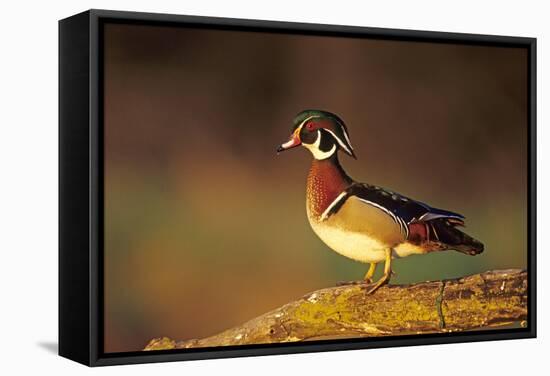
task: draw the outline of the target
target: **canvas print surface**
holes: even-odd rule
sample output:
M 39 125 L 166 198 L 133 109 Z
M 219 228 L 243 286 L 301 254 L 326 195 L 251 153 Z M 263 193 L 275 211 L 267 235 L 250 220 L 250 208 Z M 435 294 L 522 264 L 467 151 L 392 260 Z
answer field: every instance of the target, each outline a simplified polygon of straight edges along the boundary
M 349 339 L 525 327 L 528 205 L 528 52 L 526 48 L 247 31 L 115 23 L 105 23 L 103 37 L 104 235 L 103 243 L 104 349 L 106 353 L 134 351 Z

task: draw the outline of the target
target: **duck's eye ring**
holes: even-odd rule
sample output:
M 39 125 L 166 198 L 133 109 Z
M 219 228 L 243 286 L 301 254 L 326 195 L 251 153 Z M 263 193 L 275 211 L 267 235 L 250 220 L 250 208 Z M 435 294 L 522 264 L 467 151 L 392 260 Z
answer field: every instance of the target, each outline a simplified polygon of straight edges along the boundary
M 314 126 L 315 125 L 311 122 L 310 122 L 306 124 L 306 128 L 309 130 L 312 130 Z

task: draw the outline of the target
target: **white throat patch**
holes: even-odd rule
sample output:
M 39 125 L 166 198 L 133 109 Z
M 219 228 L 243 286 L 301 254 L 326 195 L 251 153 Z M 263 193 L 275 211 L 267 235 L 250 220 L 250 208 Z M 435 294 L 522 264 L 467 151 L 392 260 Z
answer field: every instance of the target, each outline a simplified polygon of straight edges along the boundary
M 317 130 L 317 137 L 316 141 L 312 144 L 310 144 L 302 143 L 304 147 L 306 147 L 313 155 L 315 159 L 319 160 L 323 160 L 328 158 L 333 155 L 336 151 L 337 147 L 336 148 L 336 144 L 333 144 L 331 149 L 330 150 L 325 152 L 323 151 L 319 148 L 321 140 L 321 134 L 320 130 Z

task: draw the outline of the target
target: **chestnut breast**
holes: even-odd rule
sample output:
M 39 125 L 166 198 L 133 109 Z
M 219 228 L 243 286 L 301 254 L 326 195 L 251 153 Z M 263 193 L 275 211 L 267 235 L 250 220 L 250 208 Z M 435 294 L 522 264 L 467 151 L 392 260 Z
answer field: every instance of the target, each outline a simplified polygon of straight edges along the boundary
M 337 197 L 343 191 L 353 182 L 345 173 L 337 161 L 330 158 L 326 160 L 313 160 L 307 179 L 306 196 L 306 202 L 308 214 L 312 219 L 319 220 L 322 214 Z

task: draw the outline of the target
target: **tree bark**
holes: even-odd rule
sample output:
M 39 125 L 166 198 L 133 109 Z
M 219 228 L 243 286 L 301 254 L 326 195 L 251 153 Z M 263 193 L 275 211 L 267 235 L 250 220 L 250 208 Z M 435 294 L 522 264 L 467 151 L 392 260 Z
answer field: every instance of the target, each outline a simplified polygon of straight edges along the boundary
M 153 350 L 287 342 L 321 339 L 349 338 L 449 332 L 490 328 L 520 322 L 524 325 L 527 317 L 527 271 L 513 269 L 490 271 L 458 279 L 418 283 L 410 285 L 386 285 L 370 295 L 365 295 L 365 285 L 350 285 L 325 288 L 306 295 L 299 299 L 233 328 L 207 338 L 176 341 L 165 337 L 151 340 L 144 350 Z

